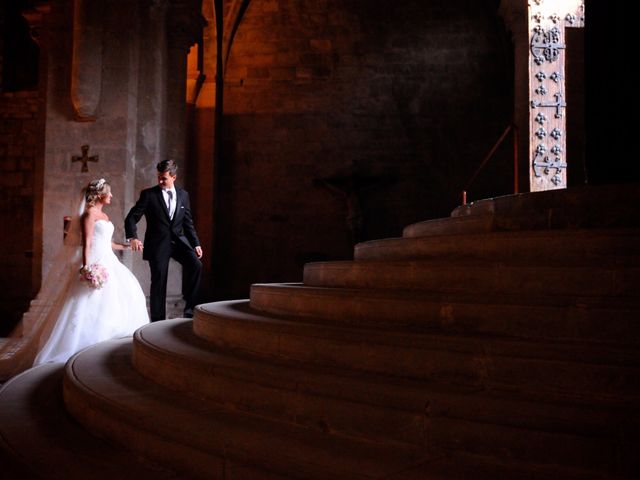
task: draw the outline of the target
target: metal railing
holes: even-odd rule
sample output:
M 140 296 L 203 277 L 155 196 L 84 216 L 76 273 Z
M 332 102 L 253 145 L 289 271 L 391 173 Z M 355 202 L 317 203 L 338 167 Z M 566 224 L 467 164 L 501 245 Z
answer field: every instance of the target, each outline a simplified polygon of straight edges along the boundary
M 513 163 L 514 177 L 513 181 L 514 193 L 519 193 L 518 150 L 518 128 L 513 122 L 507 126 L 502 134 L 485 157 L 467 183 L 462 191 L 462 204 L 467 205 L 467 193 L 469 188 L 475 180 L 478 175 L 511 131 L 513 138 Z

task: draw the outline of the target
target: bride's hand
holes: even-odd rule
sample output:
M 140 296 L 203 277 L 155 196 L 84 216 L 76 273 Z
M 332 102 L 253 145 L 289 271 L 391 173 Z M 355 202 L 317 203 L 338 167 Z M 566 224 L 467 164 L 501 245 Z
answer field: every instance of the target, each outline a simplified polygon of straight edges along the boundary
M 143 246 L 142 242 L 138 239 L 133 239 L 130 241 L 131 247 L 131 249 L 134 251 L 141 251 L 143 250 Z

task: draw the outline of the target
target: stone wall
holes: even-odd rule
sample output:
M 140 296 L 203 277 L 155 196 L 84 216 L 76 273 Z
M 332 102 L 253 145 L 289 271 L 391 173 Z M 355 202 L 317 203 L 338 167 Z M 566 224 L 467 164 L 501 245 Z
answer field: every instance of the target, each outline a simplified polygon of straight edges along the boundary
M 13 324 L 21 315 L 38 288 L 62 244 L 64 216 L 77 214 L 82 189 L 91 179 L 104 177 L 111 183 L 114 199 L 107 212 L 116 227 L 115 241 L 124 241 L 123 217 L 136 200 L 141 189 L 156 184 L 155 164 L 167 156 L 168 78 L 173 71 L 166 61 L 167 33 L 165 26 L 168 4 L 163 2 L 130 2 L 125 16 L 121 0 L 86 1 L 82 4 L 87 16 L 79 25 L 86 37 L 81 49 L 74 50 L 74 40 L 80 37 L 74 31 L 74 1 L 64 0 L 53 4 L 38 21 L 38 37 L 41 48 L 41 95 L 21 92 L 1 94 L 0 105 L 0 186 L 3 190 L 0 219 L 8 227 L 1 240 L 0 264 L 9 275 L 0 278 L 2 321 Z M 82 73 L 81 93 L 96 100 L 93 118 L 79 118 L 77 110 L 78 90 L 74 90 L 74 66 L 89 66 Z M 141 255 L 124 252 L 121 259 L 135 274 L 148 292 L 149 270 Z M 175 315 L 180 305 L 180 270 L 172 264 L 168 291 L 169 315 Z M 89 145 L 88 156 L 99 156 L 99 162 L 89 163 L 87 173 L 71 158 L 81 155 L 83 145 Z M 38 182 L 34 189 L 33 158 L 37 149 L 39 157 L 36 167 Z M 36 133 L 32 121 L 38 116 L 39 129 Z M 37 103 L 37 97 L 42 99 L 34 112 L 31 102 Z M 142 220 L 139 233 L 144 234 L 145 226 Z M 123 31 L 136 33 L 123 35 Z
M 353 244 L 347 217 L 354 216 L 355 201 L 327 188 L 322 179 L 354 176 L 361 187 L 359 198 L 363 224 L 361 240 L 400 235 L 402 227 L 412 222 L 447 215 L 460 202 L 460 190 L 511 119 L 512 100 L 511 46 L 493 1 L 461 0 L 406 0 L 395 2 L 376 0 L 256 0 L 251 3 L 238 30 L 226 71 L 220 181 L 217 264 L 214 274 L 221 296 L 245 296 L 250 282 L 300 280 L 302 266 L 306 261 L 350 258 Z M 471 192 L 474 198 L 509 193 L 511 176 L 509 145 L 504 147 Z
M 54 4 L 47 19 L 49 33 L 46 39 L 49 65 L 48 78 L 45 147 L 43 238 L 43 273 L 62 244 L 60 233 L 62 217 L 76 213 L 82 189 L 92 179 L 103 177 L 110 182 L 114 199 L 106 211 L 115 227 L 114 241 L 125 241 L 123 218 L 138 198 L 140 190 L 156 184 L 155 165 L 167 155 L 168 82 L 169 71 L 166 58 L 167 33 L 164 25 L 167 5 L 163 2 L 128 2 L 127 13 L 123 16 L 123 1 L 117 0 L 84 1 L 83 6 L 88 9 L 87 13 L 100 27 L 90 24 L 85 34 L 99 36 L 87 39 L 95 48 L 83 50 L 84 58 L 74 59 L 74 2 L 67 0 Z M 81 87 L 99 95 L 93 121 L 77 121 L 72 94 L 73 61 L 93 63 L 95 51 L 101 60 L 87 70 Z M 121 254 L 121 259 L 134 273 L 147 293 L 149 288 L 149 267 L 140 254 L 127 251 Z M 169 302 L 180 302 L 180 271 L 172 264 L 168 290 Z M 89 172 L 83 172 L 79 163 L 72 163 L 72 157 L 81 155 L 81 145 L 89 145 L 89 156 L 99 156 L 99 161 L 88 165 Z M 168 308 L 168 315 L 177 315 L 178 308 L 172 305 Z M 142 219 L 138 234 L 143 237 L 146 227 Z
M 226 71 L 219 172 L 215 172 L 220 186 L 216 224 L 197 225 L 206 235 L 205 254 L 215 258 L 211 276 L 216 297 L 245 296 L 252 282 L 299 280 L 303 263 L 314 260 L 350 258 L 354 236 L 349 227 L 361 222 L 360 240 L 398 235 L 407 223 L 448 214 L 458 203 L 462 186 L 510 120 L 512 104 L 511 48 L 493 0 L 404 0 L 396 2 L 377 0 L 252 0 L 238 31 Z M 48 34 L 43 38 L 48 60 L 42 225 L 43 271 L 61 243 L 62 216 L 73 214 L 81 186 L 101 175 L 111 180 L 116 198 L 109 212 L 116 225 L 117 239 L 122 235 L 122 219 L 140 189 L 153 184 L 155 162 L 165 156 L 167 77 L 172 74 L 163 51 L 162 4 L 139 3 L 122 17 L 116 0 L 103 0 L 100 82 L 101 95 L 95 122 L 76 122 L 70 96 L 73 2 L 56 2 L 47 18 Z M 184 158 L 185 172 L 198 172 L 197 178 L 180 179 L 193 191 L 195 215 L 201 215 L 211 203 L 210 189 L 212 144 L 201 140 L 211 138 L 214 106 L 210 102 L 195 113 L 194 165 Z M 478 181 L 472 199 L 509 192 L 511 181 L 507 147 Z M 90 155 L 101 156 L 87 174 L 70 161 L 84 143 L 90 145 Z M 209 84 L 203 91 L 211 93 L 214 36 L 210 26 L 205 63 Z M 148 267 L 138 256 L 123 258 L 147 287 Z M 349 195 L 348 180 L 355 181 L 359 196 Z M 327 187 L 330 179 L 348 194 Z M 138 35 L 122 35 L 123 28 Z
M 24 91 L 9 93 L 0 93 L 0 192 L 0 223 L 2 230 L 0 237 L 0 295 L 0 334 L 7 334 L 27 308 L 30 300 L 38 287 L 32 280 L 33 244 L 34 189 L 36 157 L 42 136 L 39 119 L 42 109 L 38 91 Z

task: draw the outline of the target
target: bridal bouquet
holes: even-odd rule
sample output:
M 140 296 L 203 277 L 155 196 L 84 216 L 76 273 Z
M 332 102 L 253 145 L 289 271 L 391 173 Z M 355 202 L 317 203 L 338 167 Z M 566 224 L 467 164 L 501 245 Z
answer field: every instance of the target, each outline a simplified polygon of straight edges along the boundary
M 108 279 L 109 275 L 107 269 L 103 266 L 98 263 L 94 263 L 87 266 L 83 266 L 80 270 L 80 276 L 81 280 L 87 282 L 88 286 L 93 288 L 98 289 L 102 288 L 106 283 Z

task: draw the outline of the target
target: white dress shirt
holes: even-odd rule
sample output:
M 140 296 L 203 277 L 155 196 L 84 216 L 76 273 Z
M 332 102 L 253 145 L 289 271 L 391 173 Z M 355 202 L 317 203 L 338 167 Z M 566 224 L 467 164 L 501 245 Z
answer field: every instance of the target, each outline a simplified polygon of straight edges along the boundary
M 170 209 L 169 213 L 170 219 L 173 219 L 174 213 L 175 215 L 177 197 L 175 188 L 171 188 L 173 189 L 164 189 L 162 190 L 163 196 L 165 203 L 165 205 L 169 206 L 169 198 L 168 191 L 172 191 L 172 197 L 170 205 Z

